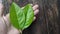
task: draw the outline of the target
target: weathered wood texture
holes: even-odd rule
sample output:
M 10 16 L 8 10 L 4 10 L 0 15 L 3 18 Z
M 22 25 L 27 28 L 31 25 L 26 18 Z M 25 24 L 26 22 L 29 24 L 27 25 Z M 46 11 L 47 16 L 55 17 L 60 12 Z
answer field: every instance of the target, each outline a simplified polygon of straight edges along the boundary
M 59 28 L 60 24 L 59 21 L 60 23 L 59 19 L 60 20 L 59 16 L 60 17 L 59 13 L 60 15 L 60 10 L 59 6 L 60 6 L 59 4 L 60 0 L 14 0 L 18 5 L 23 6 L 29 3 L 38 4 L 39 6 L 39 10 L 40 10 L 38 14 L 36 15 L 37 19 L 31 24 L 31 26 L 23 31 L 23 34 L 59 34 L 60 29 L 59 31 L 60 26 Z M 8 3 L 4 4 L 6 8 L 8 8 L 6 6 L 12 4 L 7 2 Z M 6 9 L 4 10 L 7 12 L 10 10 Z M 58 3 L 57 4 L 57 2 L 58 2 Z M 7 4 L 8 5 L 6 5 L 6 4 Z

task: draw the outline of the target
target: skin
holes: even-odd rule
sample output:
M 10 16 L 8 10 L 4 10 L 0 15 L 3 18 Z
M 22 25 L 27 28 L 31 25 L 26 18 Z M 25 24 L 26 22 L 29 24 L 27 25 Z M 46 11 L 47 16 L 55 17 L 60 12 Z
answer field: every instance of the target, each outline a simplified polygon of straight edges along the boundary
M 9 16 L 9 12 L 6 16 L 2 15 L 4 16 L 0 17 L 0 34 L 19 34 L 20 32 L 10 24 Z M 34 16 L 35 15 L 39 12 L 38 5 L 37 4 L 33 6 L 32 4 L 31 4 L 33 8 L 34 12 Z M 0 8 L 1 12 L 2 12 L 2 8 L 4 7 Z M 34 21 L 36 18 L 37 17 L 34 17 Z M 0 7 L 3 5 L 1 3 Z

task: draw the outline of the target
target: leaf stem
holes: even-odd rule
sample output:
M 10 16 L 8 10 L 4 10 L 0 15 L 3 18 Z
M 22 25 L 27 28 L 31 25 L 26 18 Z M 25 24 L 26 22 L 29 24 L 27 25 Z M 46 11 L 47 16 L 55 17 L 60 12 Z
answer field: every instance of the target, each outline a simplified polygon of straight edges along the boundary
M 19 30 L 20 34 L 22 34 L 22 30 Z

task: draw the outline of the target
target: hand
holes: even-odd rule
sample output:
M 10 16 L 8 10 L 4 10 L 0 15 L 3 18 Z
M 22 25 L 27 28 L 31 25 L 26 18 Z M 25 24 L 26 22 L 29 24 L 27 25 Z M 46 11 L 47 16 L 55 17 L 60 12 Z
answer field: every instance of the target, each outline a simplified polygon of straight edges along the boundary
M 1 22 L 0 27 L 0 33 L 3 34 L 7 33 L 10 34 L 17 34 L 21 33 L 8 22 L 10 22 L 9 18 L 9 14 L 5 15 L 7 16 L 3 16 L 2 21 L 0 19 L 0 24 Z M 35 15 L 39 12 L 38 5 L 35 5 L 33 6 L 34 14 Z M 36 18 L 37 17 L 34 17 L 34 21 Z M 3 20 L 4 20 L 4 21 L 3 22 Z M 1 33 L 1 31 L 2 31 L 2 32 Z

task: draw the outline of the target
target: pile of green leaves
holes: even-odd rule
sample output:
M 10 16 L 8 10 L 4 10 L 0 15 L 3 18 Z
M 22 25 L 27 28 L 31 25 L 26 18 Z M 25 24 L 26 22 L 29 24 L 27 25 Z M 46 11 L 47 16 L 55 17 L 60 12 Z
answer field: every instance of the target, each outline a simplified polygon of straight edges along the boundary
M 10 20 L 12 25 L 19 30 L 23 30 L 31 25 L 32 22 L 34 17 L 34 13 L 31 5 L 29 4 L 28 3 L 25 7 L 24 5 L 24 8 L 19 7 L 16 3 L 13 2 L 10 7 Z

